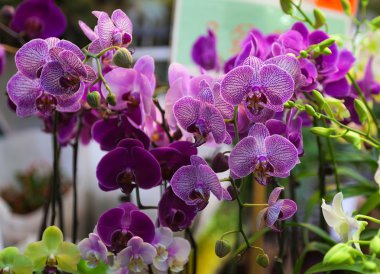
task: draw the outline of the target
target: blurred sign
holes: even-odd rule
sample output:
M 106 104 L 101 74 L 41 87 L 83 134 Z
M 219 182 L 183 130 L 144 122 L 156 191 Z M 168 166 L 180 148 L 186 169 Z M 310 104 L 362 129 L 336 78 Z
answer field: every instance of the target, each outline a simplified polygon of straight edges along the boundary
M 278 32 L 288 29 L 296 21 L 289 16 L 284 14 L 281 9 L 279 4 L 279 0 L 177 0 L 175 4 L 175 9 L 171 60 L 189 66 L 194 66 L 191 60 L 191 48 L 193 43 L 199 35 L 205 34 L 208 27 L 213 29 L 216 32 L 218 41 L 218 49 L 221 59 L 225 60 L 234 54 L 239 50 L 239 43 L 251 28 L 258 28 L 265 34 L 272 32 Z M 312 17 L 312 11 L 315 6 L 319 7 L 325 12 L 329 26 L 329 33 L 333 34 L 336 33 L 348 34 L 350 29 L 350 19 L 340 11 L 336 4 L 340 4 L 340 0 L 304 0 L 303 5 L 305 11 Z M 355 7 L 357 0 L 351 0 L 352 3 Z

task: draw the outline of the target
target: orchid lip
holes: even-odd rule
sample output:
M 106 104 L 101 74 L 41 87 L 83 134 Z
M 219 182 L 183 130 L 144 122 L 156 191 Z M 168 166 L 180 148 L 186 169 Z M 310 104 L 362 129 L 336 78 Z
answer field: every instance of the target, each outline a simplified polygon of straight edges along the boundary
M 259 115 L 262 109 L 264 108 L 263 105 L 267 103 L 267 99 L 266 97 L 261 91 L 259 87 L 255 86 L 256 87 L 253 87 L 251 91 L 246 95 L 245 100 L 246 105 L 247 109 L 255 115 Z

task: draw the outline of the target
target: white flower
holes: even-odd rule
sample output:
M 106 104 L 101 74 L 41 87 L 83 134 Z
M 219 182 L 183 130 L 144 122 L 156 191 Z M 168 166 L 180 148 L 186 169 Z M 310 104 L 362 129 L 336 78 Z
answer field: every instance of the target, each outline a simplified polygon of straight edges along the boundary
M 322 199 L 322 212 L 325 219 L 328 225 L 333 228 L 335 232 L 339 235 L 341 239 L 345 242 L 349 240 L 352 240 L 359 227 L 359 222 L 349 214 L 345 213 L 342 208 L 343 194 L 340 192 L 335 195 L 333 200 L 332 205 L 327 205 L 324 199 Z

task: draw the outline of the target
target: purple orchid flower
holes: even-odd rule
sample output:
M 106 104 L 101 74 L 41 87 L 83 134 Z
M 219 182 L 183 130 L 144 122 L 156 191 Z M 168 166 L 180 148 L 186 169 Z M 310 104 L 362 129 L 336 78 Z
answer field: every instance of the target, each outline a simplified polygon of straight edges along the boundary
M 145 150 L 143 145 L 138 139 L 128 139 L 128 138 L 119 142 L 116 148 L 105 155 L 100 161 L 97 166 L 96 175 L 99 182 L 99 187 L 105 191 L 111 191 L 120 188 L 124 193 L 129 194 L 136 185 L 143 189 L 149 189 L 161 183 L 162 179 L 160 165 L 153 155 L 149 151 Z M 131 183 L 135 181 L 135 185 Z
M 162 176 L 163 180 L 170 180 L 176 171 L 181 167 L 186 165 L 190 165 L 190 159 L 191 155 L 197 155 L 197 148 L 193 146 L 193 144 L 189 142 L 185 141 L 175 141 L 166 147 L 162 147 L 151 149 L 150 152 L 157 160 L 160 164 Z
M 224 143 L 231 143 L 231 138 L 227 132 L 223 117 L 219 110 L 215 106 L 215 101 L 213 92 L 208 84 L 204 79 L 199 83 L 200 89 L 196 99 L 189 96 L 186 96 L 180 99 L 174 104 L 173 111 L 174 115 L 180 126 L 188 132 L 193 134 L 195 139 L 195 145 L 198 146 L 208 141 L 212 137 L 216 144 Z
M 278 199 L 283 188 L 281 187 L 276 187 L 271 193 L 268 200 L 268 207 L 260 211 L 257 217 L 257 227 L 260 227 L 262 220 L 264 220 L 266 226 L 276 231 L 280 231 L 275 227 L 275 222 L 288 219 L 292 217 L 296 213 L 297 209 L 297 204 L 293 201 L 289 199 Z
M 121 115 L 118 117 L 111 117 L 99 120 L 93 124 L 91 133 L 95 141 L 99 143 L 102 150 L 110 151 L 115 148 L 120 141 L 126 138 L 132 138 L 141 141 L 146 149 L 149 148 L 150 142 L 149 138 L 143 131 L 138 128 L 134 127 L 129 121 L 127 115 Z
M 288 176 L 291 169 L 295 166 L 298 161 L 298 153 L 296 148 L 288 139 L 276 134 L 271 136 L 266 126 L 260 123 L 256 123 L 249 132 L 248 136 L 241 140 L 231 152 L 229 159 L 229 164 L 231 172 L 238 178 L 242 178 L 252 173 L 256 181 L 263 185 L 267 185 L 269 176 L 284 178 Z
M 242 65 L 235 68 L 226 74 L 221 84 L 221 93 L 225 101 L 233 105 L 244 104 L 248 118 L 254 122 L 265 121 L 273 116 L 274 112 L 279 112 L 283 110 L 283 104 L 293 96 L 295 84 L 294 79 L 298 78 L 299 66 L 298 61 L 293 57 L 284 55 L 265 61 L 253 56 L 247 58 Z
M 78 247 L 81 253 L 82 258 L 87 261 L 87 264 L 91 267 L 95 267 L 100 261 L 107 262 L 107 248 L 103 242 L 100 239 L 98 235 L 94 233 L 90 233 L 88 238 L 83 239 L 83 240 L 78 243 Z
M 142 212 L 132 203 L 126 202 L 116 208 L 113 208 L 103 213 L 100 217 L 97 224 L 97 229 L 98 235 L 102 242 L 112 251 L 117 253 L 124 249 L 128 245 L 128 241 L 134 236 L 138 236 L 144 241 L 150 243 L 154 238 L 155 230 L 154 225 L 150 218 Z
M 43 115 L 50 115 L 53 110 L 64 112 L 77 112 L 81 107 L 80 101 L 83 95 L 84 89 L 81 81 L 85 79 L 88 80 L 96 75 L 89 66 L 81 64 L 84 56 L 79 48 L 70 42 L 53 38 L 49 38 L 45 40 L 39 39 L 35 39 L 23 45 L 15 55 L 15 61 L 18 71 L 8 82 L 7 89 L 9 97 L 17 107 L 16 111 L 18 116 L 24 117 L 39 113 Z M 78 63 L 75 67 L 81 67 L 82 77 L 77 78 L 75 73 L 71 71 L 71 67 L 63 61 L 62 66 L 55 59 L 61 57 L 53 55 L 58 52 L 62 53 L 62 56 L 69 56 Z M 56 78 L 58 70 L 51 70 L 45 67 L 52 65 L 61 72 L 63 68 L 67 69 L 66 74 L 59 73 L 60 77 Z M 49 75 L 54 75 L 55 82 L 49 81 Z M 42 82 L 51 84 L 47 91 Z M 64 84 L 67 89 L 62 89 L 60 84 Z M 44 80 L 41 79 L 43 73 L 45 77 Z
M 102 50 L 108 48 L 112 46 L 127 47 L 132 41 L 133 24 L 128 17 L 122 10 L 118 9 L 112 12 L 111 19 L 107 13 L 99 11 L 93 11 L 92 14 L 98 18 L 97 26 L 93 30 L 89 27 L 83 22 L 79 20 L 79 25 L 84 33 L 92 42 L 89 47 L 89 51 L 93 53 L 98 53 Z
M 303 150 L 302 127 L 303 120 L 300 116 L 295 117 L 297 111 L 295 109 L 291 109 L 286 115 L 285 122 L 275 119 L 271 119 L 266 122 L 265 125 L 268 129 L 271 136 L 275 134 L 280 135 L 286 138 L 296 147 L 298 152 L 298 156 L 302 156 L 304 151 Z
M 201 69 L 206 70 L 214 70 L 218 71 L 220 68 L 218 57 L 217 48 L 216 36 L 212 29 L 208 29 L 206 35 L 202 35 L 193 43 L 191 55 L 193 60 Z
M 171 187 L 167 188 L 160 201 L 158 205 L 158 215 L 159 221 L 161 226 L 165 226 L 169 227 L 173 231 L 180 231 L 188 228 L 191 224 L 197 213 L 197 207 L 192 205 L 187 205 L 185 202 L 175 195 Z
M 372 55 L 369 59 L 365 69 L 364 75 L 363 79 L 359 80 L 358 83 L 359 86 L 363 92 L 366 98 L 370 98 L 373 95 L 378 95 L 380 92 L 380 86 L 379 82 L 376 81 L 372 70 L 373 57 Z M 357 93 L 352 85 L 351 88 L 351 93 L 356 94 L 358 94 Z
M 176 273 L 181 271 L 184 269 L 184 265 L 188 262 L 189 254 L 190 256 L 191 246 L 187 240 L 179 237 L 173 237 L 173 232 L 169 228 L 165 227 L 161 227 L 156 229 L 154 241 L 153 239 L 152 244 L 156 249 L 157 253 L 154 259 L 153 263 L 154 267 L 160 271 L 167 271 L 169 270 Z
M 117 256 L 117 261 L 121 268 L 125 268 L 134 273 L 138 272 L 142 272 L 147 266 L 153 263 L 153 261 L 157 254 L 156 249 L 150 244 L 145 242 L 142 238 L 135 236 L 130 239 L 127 244 L 127 247 L 121 251 Z
M 200 157 L 193 154 L 190 159 L 191 165 L 181 167 L 173 176 L 170 184 L 174 193 L 188 205 L 195 205 L 199 211 L 207 206 L 211 191 L 215 195 L 217 199 L 231 200 L 232 199 L 229 193 L 221 185 L 217 176 L 213 170 L 208 166 L 206 161 Z
M 63 34 L 67 26 L 67 20 L 61 9 L 55 4 L 53 0 L 25 0 L 17 6 L 11 22 L 11 28 L 15 31 L 19 33 L 25 32 L 30 38 L 41 38 L 43 39 L 51 37 L 57 37 Z
M 350 91 L 350 86 L 346 76 L 355 61 L 355 57 L 353 55 L 349 50 L 344 49 L 339 52 L 338 59 L 336 64 L 337 70 L 336 72 L 328 75 L 325 79 L 321 80 L 323 87 L 324 92 L 329 95 L 336 98 L 342 98 L 348 95 Z
M 149 56 L 142 56 L 136 63 L 133 69 L 120 68 L 116 68 L 110 71 L 104 76 L 107 83 L 116 97 L 117 102 L 115 106 L 109 106 L 110 109 L 117 111 L 123 111 L 135 124 L 140 125 L 144 122 L 144 117 L 151 111 L 152 99 L 155 87 L 154 64 L 153 58 Z M 105 99 L 107 97 L 108 91 L 103 84 L 101 87 L 102 94 Z

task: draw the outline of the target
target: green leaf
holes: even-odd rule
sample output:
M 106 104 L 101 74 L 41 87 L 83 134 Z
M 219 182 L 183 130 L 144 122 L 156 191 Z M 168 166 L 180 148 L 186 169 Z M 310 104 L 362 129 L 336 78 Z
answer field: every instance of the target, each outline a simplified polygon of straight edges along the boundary
M 285 226 L 293 226 L 291 227 L 298 226 L 304 228 L 314 233 L 320 237 L 328 243 L 333 245 L 337 243 L 336 242 L 330 238 L 329 234 L 320 228 L 314 225 L 307 223 L 298 223 L 290 222 L 285 224 L 287 225 Z
M 364 124 L 368 119 L 368 113 L 367 109 L 365 105 L 361 100 L 355 99 L 354 102 L 354 106 L 355 110 L 357 113 L 361 123 Z
M 304 263 L 304 260 L 307 254 L 308 253 L 312 251 L 316 251 L 321 253 L 324 254 L 330 249 L 331 245 L 318 242 L 311 242 L 305 246 L 305 248 L 298 259 L 297 259 L 296 263 L 294 267 L 293 274 L 297 274 L 301 273 L 301 270 Z
M 378 16 L 376 17 L 370 21 L 370 23 L 373 27 L 377 29 L 380 28 L 380 16 Z
M 351 8 L 350 4 L 348 0 L 340 0 L 342 7 L 346 15 L 350 16 L 351 14 Z
M 364 203 L 358 212 L 358 214 L 362 214 L 365 215 L 367 214 L 377 207 L 380 203 L 380 196 L 379 192 L 375 192 L 367 198 L 366 202 Z
M 305 272 L 305 274 L 319 273 L 320 272 L 324 273 L 329 271 L 338 270 L 346 270 L 355 272 L 359 273 L 363 273 L 361 271 L 362 267 L 361 266 L 356 264 L 354 265 L 340 264 L 342 265 L 326 265 L 321 262 L 321 263 L 316 264 L 314 265 Z
M 282 10 L 285 14 L 292 15 L 293 13 L 293 8 L 290 0 L 280 0 L 280 3 Z

